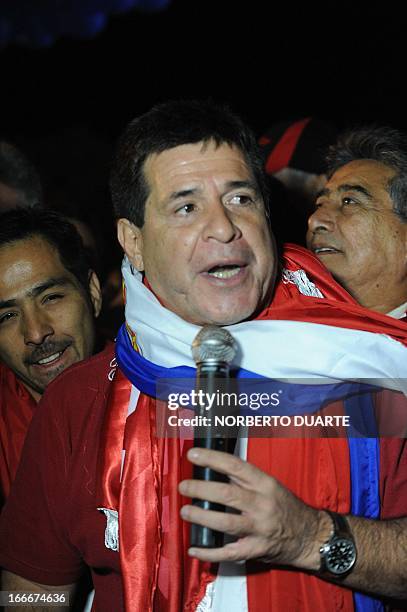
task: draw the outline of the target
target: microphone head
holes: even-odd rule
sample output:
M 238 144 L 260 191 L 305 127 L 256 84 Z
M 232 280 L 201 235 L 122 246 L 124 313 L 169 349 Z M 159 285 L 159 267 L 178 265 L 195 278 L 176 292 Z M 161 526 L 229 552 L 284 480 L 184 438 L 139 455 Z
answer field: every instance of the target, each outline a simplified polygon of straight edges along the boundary
M 198 364 L 206 361 L 219 362 L 230 364 L 234 357 L 237 351 L 237 345 L 231 334 L 224 328 L 214 325 L 206 325 L 198 333 L 192 343 L 191 349 L 193 358 L 196 364 Z

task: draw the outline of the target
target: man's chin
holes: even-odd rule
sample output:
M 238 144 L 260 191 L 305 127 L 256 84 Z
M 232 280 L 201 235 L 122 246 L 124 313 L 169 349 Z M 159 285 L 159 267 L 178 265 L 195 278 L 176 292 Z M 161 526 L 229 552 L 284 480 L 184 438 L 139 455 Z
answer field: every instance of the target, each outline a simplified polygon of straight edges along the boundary
M 62 365 L 62 364 L 49 371 L 42 376 L 29 379 L 28 378 L 22 379 L 26 387 L 29 387 L 29 390 L 33 391 L 37 394 L 42 395 L 45 391 L 46 387 L 57 378 L 57 376 L 65 370 L 72 364 L 66 365 Z
M 43 379 L 38 381 L 40 386 L 42 387 L 45 392 L 45 389 L 52 381 L 56 379 L 58 375 L 62 373 L 65 370 L 72 365 L 73 361 L 72 363 L 60 365 L 50 372 L 46 374 L 44 378 Z
M 249 307 L 237 309 L 232 306 L 226 310 L 220 309 L 211 309 L 206 312 L 202 312 L 197 324 L 201 326 L 208 325 L 212 325 L 225 326 L 237 324 L 251 318 L 256 310 L 254 307 Z

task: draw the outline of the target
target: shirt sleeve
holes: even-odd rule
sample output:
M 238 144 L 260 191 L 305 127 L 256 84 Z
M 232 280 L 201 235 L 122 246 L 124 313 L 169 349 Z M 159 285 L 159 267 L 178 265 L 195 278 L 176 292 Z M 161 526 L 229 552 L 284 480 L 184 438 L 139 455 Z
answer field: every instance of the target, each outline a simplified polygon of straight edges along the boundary
M 63 585 L 76 582 L 84 571 L 84 564 L 76 548 L 70 544 L 68 536 L 69 480 L 69 470 L 71 453 L 69 439 L 69 426 L 61 403 L 58 399 L 58 385 L 45 394 L 37 409 L 28 432 L 16 478 L 9 497 L 0 517 L 0 566 L 29 580 L 50 585 Z
M 3 506 L 10 492 L 11 485 L 15 477 L 27 431 L 36 407 L 35 401 L 18 381 L 12 372 L 0 363 L 0 508 Z

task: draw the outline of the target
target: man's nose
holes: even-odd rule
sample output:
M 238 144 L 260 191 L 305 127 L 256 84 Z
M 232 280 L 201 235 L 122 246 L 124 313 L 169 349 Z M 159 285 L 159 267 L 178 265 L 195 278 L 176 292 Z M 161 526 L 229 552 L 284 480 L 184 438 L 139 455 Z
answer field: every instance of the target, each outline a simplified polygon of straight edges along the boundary
M 333 231 L 335 224 L 336 214 L 334 210 L 330 207 L 326 205 L 320 205 L 315 211 L 308 219 L 308 227 L 310 232 L 315 233 L 327 231 Z
M 204 233 L 205 240 L 213 239 L 223 243 L 228 243 L 242 236 L 241 231 L 234 221 L 232 213 L 220 202 L 216 206 L 212 206 L 208 213 Z
M 30 344 L 39 345 L 43 343 L 47 337 L 53 334 L 54 332 L 53 328 L 45 314 L 37 310 L 30 312 L 25 312 L 22 318 L 22 331 L 25 344 L 30 345 Z

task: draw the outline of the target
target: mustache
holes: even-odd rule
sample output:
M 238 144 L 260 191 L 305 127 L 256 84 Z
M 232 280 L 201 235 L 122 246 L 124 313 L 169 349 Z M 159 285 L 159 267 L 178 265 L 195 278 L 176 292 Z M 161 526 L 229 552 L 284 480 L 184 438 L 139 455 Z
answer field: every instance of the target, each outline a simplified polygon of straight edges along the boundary
M 31 365 L 35 364 L 40 360 L 48 357 L 56 353 L 64 351 L 71 343 L 70 341 L 66 340 L 57 341 L 53 340 L 48 340 L 41 345 L 34 348 L 30 355 L 23 360 L 26 365 Z

